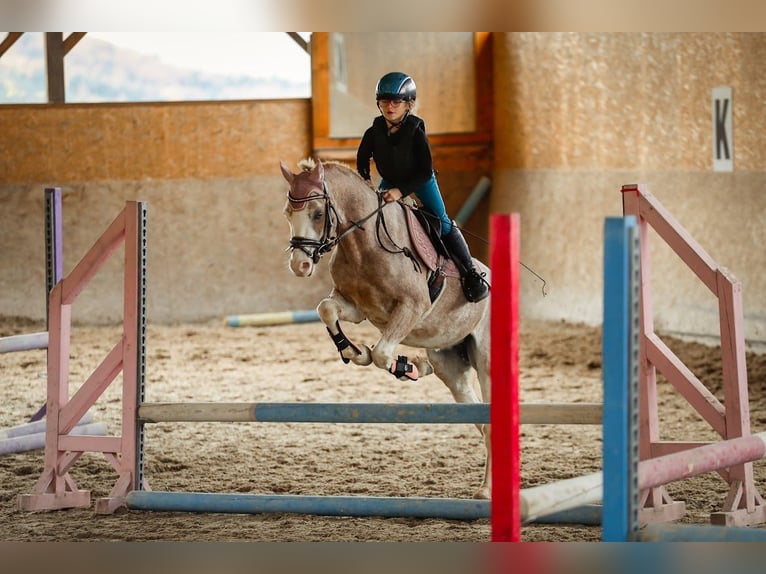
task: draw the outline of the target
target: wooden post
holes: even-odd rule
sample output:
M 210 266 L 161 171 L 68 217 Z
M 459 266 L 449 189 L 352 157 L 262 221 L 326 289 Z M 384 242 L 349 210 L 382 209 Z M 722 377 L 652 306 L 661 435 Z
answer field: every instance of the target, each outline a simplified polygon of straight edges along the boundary
M 64 57 L 65 53 L 63 36 L 63 32 L 45 32 L 46 44 L 46 55 L 47 77 L 48 99 L 48 103 L 65 103 L 65 97 Z

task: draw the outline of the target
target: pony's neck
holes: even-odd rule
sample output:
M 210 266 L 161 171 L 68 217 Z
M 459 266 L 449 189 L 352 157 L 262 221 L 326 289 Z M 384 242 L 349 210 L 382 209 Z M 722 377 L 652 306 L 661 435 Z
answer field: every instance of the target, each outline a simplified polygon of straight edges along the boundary
M 352 220 L 356 221 L 373 213 L 378 207 L 378 197 L 376 192 L 372 189 L 359 177 L 355 173 L 332 170 L 327 169 L 325 179 L 328 192 L 345 226 Z

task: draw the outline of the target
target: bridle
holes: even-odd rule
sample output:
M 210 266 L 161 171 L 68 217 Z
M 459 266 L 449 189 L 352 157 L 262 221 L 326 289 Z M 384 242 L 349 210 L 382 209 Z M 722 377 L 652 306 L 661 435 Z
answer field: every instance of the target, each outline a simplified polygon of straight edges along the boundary
M 305 203 L 313 200 L 320 199 L 324 201 L 324 225 L 321 237 L 317 240 L 299 236 L 294 236 L 290 238 L 288 250 L 293 251 L 298 249 L 304 252 L 312 261 L 316 265 L 323 255 L 331 251 L 340 241 L 344 237 L 357 229 L 363 229 L 362 224 L 377 214 L 376 227 L 376 237 L 379 244 L 382 248 L 391 253 L 403 253 L 414 262 L 417 268 L 417 262 L 408 248 L 399 248 L 390 237 L 386 228 L 382 210 L 387 204 L 380 193 L 376 194 L 378 198 L 378 207 L 370 213 L 358 221 L 349 221 L 350 225 L 343 231 L 339 232 L 341 221 L 337 211 L 328 192 L 326 181 L 322 179 L 322 193 L 313 193 L 301 198 L 294 197 L 288 190 L 288 200 L 292 203 Z M 380 236 L 381 225 L 391 241 L 399 250 L 393 251 L 384 246 Z
M 288 200 L 292 203 L 304 204 L 312 200 L 321 199 L 324 201 L 324 225 L 321 237 L 317 240 L 299 236 L 294 236 L 290 238 L 288 250 L 291 251 L 298 249 L 302 251 L 311 259 L 314 264 L 317 264 L 322 256 L 333 249 L 341 237 L 333 237 L 334 230 L 336 234 L 340 221 L 337 211 L 330 198 L 327 188 L 326 182 L 322 181 L 322 194 L 317 193 L 313 193 L 301 198 L 297 198 L 292 195 L 291 191 L 288 191 Z

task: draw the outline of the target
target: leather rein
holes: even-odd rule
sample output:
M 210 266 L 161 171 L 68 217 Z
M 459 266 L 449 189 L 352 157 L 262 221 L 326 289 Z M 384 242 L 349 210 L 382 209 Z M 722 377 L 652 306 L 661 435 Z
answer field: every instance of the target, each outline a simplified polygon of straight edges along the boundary
M 324 225 L 321 237 L 317 240 L 299 236 L 290 237 L 288 251 L 298 249 L 302 251 L 311 259 L 313 263 L 317 264 L 323 255 L 331 251 L 340 241 L 343 237 L 357 229 L 363 229 L 362 224 L 376 215 L 376 239 L 381 248 L 390 253 L 402 253 L 413 261 L 416 270 L 420 271 L 420 266 L 411 251 L 407 247 L 401 248 L 393 241 L 387 228 L 384 216 L 382 211 L 386 204 L 381 193 L 376 192 L 378 207 L 370 213 L 358 221 L 350 221 L 350 225 L 343 231 L 338 233 L 341 221 L 337 211 L 328 192 L 327 185 L 323 179 L 322 184 L 322 194 L 314 193 L 302 198 L 296 198 L 288 190 L 288 198 L 291 203 L 304 203 L 317 199 L 324 200 Z M 385 233 L 389 241 L 396 249 L 390 249 L 384 245 L 381 236 L 381 228 Z

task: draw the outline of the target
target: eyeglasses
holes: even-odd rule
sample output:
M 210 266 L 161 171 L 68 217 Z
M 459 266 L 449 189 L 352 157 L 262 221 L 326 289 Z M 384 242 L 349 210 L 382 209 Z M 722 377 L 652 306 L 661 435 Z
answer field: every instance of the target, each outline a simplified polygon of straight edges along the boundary
M 379 99 L 377 101 L 380 106 L 389 106 L 396 107 L 400 106 L 403 102 L 405 100 L 399 99 Z

